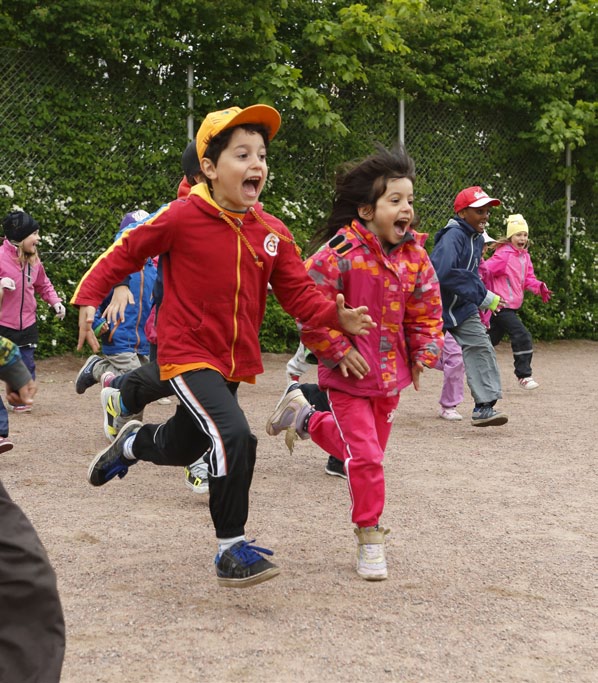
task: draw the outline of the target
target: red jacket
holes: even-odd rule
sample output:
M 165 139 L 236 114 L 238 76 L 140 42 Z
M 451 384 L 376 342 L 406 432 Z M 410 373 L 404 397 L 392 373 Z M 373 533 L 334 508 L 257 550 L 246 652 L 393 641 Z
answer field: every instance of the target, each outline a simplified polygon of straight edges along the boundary
M 306 261 L 306 268 L 322 292 L 331 300 L 342 291 L 348 306 L 368 305 L 369 313 L 378 325 L 365 336 L 349 337 L 341 331 L 302 326 L 301 340 L 319 359 L 318 376 L 321 388 L 334 388 L 360 396 L 394 396 L 411 382 L 411 365 L 418 360 L 430 368 L 435 365 L 443 348 L 442 307 L 437 276 L 423 245 L 426 235 L 409 232 L 401 243 L 386 254 L 382 249 L 378 238 L 356 220 L 351 225 L 343 228 L 319 251 Z M 370 371 L 363 379 L 345 378 L 337 367 L 339 362 L 349 351 L 354 346 L 369 364 Z
M 80 282 L 70 303 L 97 306 L 112 286 L 122 280 L 125 275 L 140 269 L 147 257 L 163 253 L 164 298 L 158 318 L 158 364 L 208 363 L 228 378 L 249 377 L 263 372 L 258 334 L 265 312 L 268 281 L 284 309 L 294 317 L 317 326 L 339 327 L 336 305 L 320 294 L 306 272 L 290 232 L 280 220 L 268 214 L 257 203 L 242 219 L 225 217 L 223 212 L 200 196 L 203 185 L 193 187 L 187 200 L 176 200 L 164 206 L 142 225 L 127 233 L 98 258 Z

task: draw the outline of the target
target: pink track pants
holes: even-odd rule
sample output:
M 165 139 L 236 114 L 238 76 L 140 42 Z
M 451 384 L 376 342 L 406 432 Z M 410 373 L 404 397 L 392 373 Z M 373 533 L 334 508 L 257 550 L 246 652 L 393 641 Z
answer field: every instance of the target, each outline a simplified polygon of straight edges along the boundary
M 328 389 L 327 393 L 331 412 L 315 412 L 309 420 L 309 433 L 312 440 L 326 452 L 343 461 L 351 499 L 351 520 L 359 527 L 376 526 L 382 514 L 385 500 L 385 489 L 383 463 L 384 453 L 390 434 L 394 413 L 399 401 L 399 396 L 370 398 L 356 397 L 334 389 Z

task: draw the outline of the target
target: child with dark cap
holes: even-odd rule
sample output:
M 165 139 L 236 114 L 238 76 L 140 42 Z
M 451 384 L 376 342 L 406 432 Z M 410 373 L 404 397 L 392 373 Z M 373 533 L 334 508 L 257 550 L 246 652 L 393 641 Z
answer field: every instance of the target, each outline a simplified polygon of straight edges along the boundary
M 3 220 L 3 225 L 5 238 L 0 249 L 0 284 L 4 290 L 0 315 L 0 334 L 12 341 L 19 347 L 22 358 L 33 379 L 36 378 L 34 352 L 39 340 L 36 294 L 53 308 L 58 319 L 63 321 L 66 310 L 47 275 L 37 252 L 37 246 L 40 242 L 39 227 L 37 221 L 24 211 L 12 211 Z M 25 404 L 12 406 L 16 412 L 29 412 L 32 406 Z
M 440 284 L 443 308 L 444 329 L 448 330 L 461 347 L 467 381 L 475 403 L 470 424 L 481 427 L 506 424 L 508 416 L 494 407 L 498 399 L 502 397 L 500 374 L 494 349 L 479 315 L 480 309 L 494 311 L 506 302 L 499 296 L 486 288 L 479 275 L 479 266 L 484 245 L 484 233 L 491 207 L 501 205 L 500 200 L 491 197 L 478 185 L 459 191 L 454 201 L 455 216 L 435 235 L 435 243 L 431 256 Z
M 113 285 L 141 265 L 149 255 L 163 254 L 164 298 L 158 319 L 158 360 L 162 379 L 169 380 L 180 402 L 175 415 L 162 425 L 143 425 L 133 420 L 122 428 L 112 445 L 97 454 L 89 467 L 88 479 L 93 486 L 101 486 L 115 477 L 123 477 L 139 459 L 159 465 L 186 466 L 209 449 L 210 509 L 219 546 L 215 561 L 218 584 L 229 587 L 249 587 L 277 576 L 280 570 L 266 558 L 273 553 L 245 539 L 250 487 L 256 458 L 257 441 L 235 396 L 240 382 L 254 383 L 263 370 L 258 334 L 265 310 L 269 282 L 285 311 L 310 325 L 345 329 L 352 334 L 366 334 L 374 324 L 364 307 L 346 308 L 342 294 L 333 303 L 320 294 L 306 272 L 291 234 L 281 221 L 264 211 L 258 200 L 267 178 L 267 148 L 280 126 L 280 114 L 267 105 L 256 105 L 243 109 L 233 107 L 208 114 L 195 137 L 203 182 L 193 186 L 187 199 L 170 203 L 102 255 L 80 282 L 71 302 L 79 306 L 79 349 L 86 340 L 95 351 L 98 345 L 91 327 L 95 308 Z

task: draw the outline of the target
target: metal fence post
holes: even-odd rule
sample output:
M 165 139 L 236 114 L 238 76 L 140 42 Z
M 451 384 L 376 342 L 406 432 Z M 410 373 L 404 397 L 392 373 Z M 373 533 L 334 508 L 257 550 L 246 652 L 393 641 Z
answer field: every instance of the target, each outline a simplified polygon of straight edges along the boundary
M 565 258 L 570 259 L 571 220 L 571 208 L 572 204 L 571 195 L 571 181 L 570 177 L 571 161 L 571 149 L 569 144 L 566 145 L 565 160 L 567 172 L 565 193 L 566 191 L 566 212 L 565 235 Z
M 404 132 L 405 134 L 404 125 L 405 121 L 404 117 L 405 113 L 404 104 L 404 100 L 402 97 L 399 101 L 398 120 L 398 126 L 399 142 L 404 145 Z
M 187 134 L 189 142 L 193 140 L 195 136 L 193 112 L 194 101 L 193 96 L 193 87 L 194 75 L 193 66 L 189 65 L 187 69 L 187 85 L 188 105 L 187 128 Z

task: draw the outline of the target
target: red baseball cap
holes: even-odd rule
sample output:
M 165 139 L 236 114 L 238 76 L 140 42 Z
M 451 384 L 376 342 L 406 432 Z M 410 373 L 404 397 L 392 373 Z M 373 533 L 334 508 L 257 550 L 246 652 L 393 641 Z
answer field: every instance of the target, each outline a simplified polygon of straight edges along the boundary
M 475 208 L 488 205 L 495 206 L 500 206 L 501 204 L 500 200 L 489 197 L 487 193 L 479 186 L 474 186 L 462 190 L 458 193 L 454 201 L 454 207 L 455 213 L 459 213 L 462 210 L 470 207 Z

